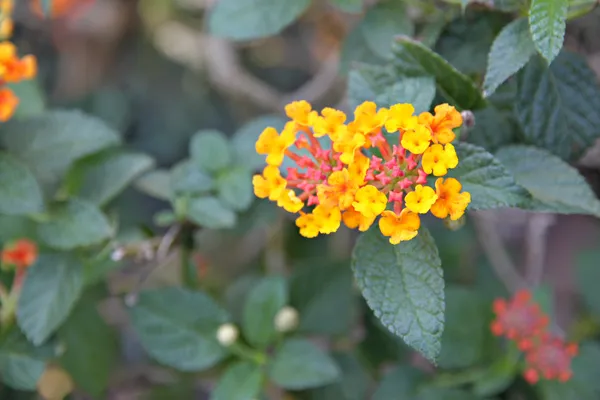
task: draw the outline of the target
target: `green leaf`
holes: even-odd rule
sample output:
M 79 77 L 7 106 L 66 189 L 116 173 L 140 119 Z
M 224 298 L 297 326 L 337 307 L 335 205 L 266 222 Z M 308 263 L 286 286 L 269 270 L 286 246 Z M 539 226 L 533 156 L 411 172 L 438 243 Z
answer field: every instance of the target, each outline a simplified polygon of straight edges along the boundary
M 385 89 L 375 100 L 378 106 L 383 107 L 389 107 L 398 103 L 410 103 L 414 106 L 416 114 L 429 110 L 434 98 L 436 90 L 435 81 L 432 77 L 417 77 L 413 78 L 406 78 L 396 81 L 392 86 Z
M 363 0 L 331 0 L 332 3 L 341 10 L 348 13 L 360 13 L 363 8 Z
M 500 111 L 495 106 L 491 105 L 486 108 L 474 112 L 475 121 L 475 125 L 468 133 L 467 140 L 471 143 L 484 148 L 491 153 L 500 147 L 515 142 L 517 137 L 518 129 L 517 123 L 504 113 Z
M 264 377 L 263 372 L 259 366 L 255 364 L 247 362 L 237 362 L 228 368 L 223 374 L 219 380 L 210 398 L 212 400 L 247 400 L 255 398 L 259 395 Z
M 223 172 L 217 179 L 217 186 L 219 198 L 221 200 L 232 209 L 238 211 L 244 211 L 248 209 L 252 203 L 254 196 L 252 181 L 252 175 L 248 169 L 241 167 L 237 167 Z
M 275 355 L 269 369 L 269 377 L 275 384 L 285 389 L 292 390 L 303 390 L 326 385 L 337 381 L 341 376 L 341 372 L 339 368 L 331 358 L 307 340 L 301 339 L 288 339 L 283 344 Z
M 496 395 L 502 393 L 511 385 L 519 371 L 519 363 L 521 355 L 516 346 L 509 346 L 507 352 L 503 354 L 492 363 L 473 384 L 473 393 L 478 396 L 487 396 Z
M 370 64 L 374 64 L 378 65 L 385 64 L 386 60 L 377 55 L 369 46 L 359 23 L 346 37 L 343 42 L 340 57 L 339 70 L 341 74 L 346 74 L 355 64 L 368 62 Z
M 172 198 L 171 181 L 171 175 L 169 171 L 163 170 L 154 170 L 142 176 L 134 182 L 134 187 L 140 191 L 148 195 L 161 200 L 168 201 Z
M 516 145 L 502 148 L 495 154 L 498 158 L 513 174 L 517 183 L 529 191 L 533 197 L 534 201 L 524 205 L 524 208 L 540 211 L 555 212 L 565 214 L 587 214 L 600 216 L 600 202 L 583 177 L 572 167 L 563 161 L 544 150 L 530 146 Z
M 567 0 L 532 0 L 529 12 L 529 21 L 531 36 L 536 48 L 545 59 L 550 64 L 559 53 L 563 45 L 569 1 Z
M 525 69 L 518 74 L 518 92 L 515 109 L 526 139 L 530 143 L 546 149 L 566 160 L 577 160 L 600 136 L 600 115 L 597 111 L 600 107 L 600 92 L 595 75 L 581 56 L 562 51 L 549 68 L 539 56 L 533 57 Z
M 20 332 L 13 330 L 0 344 L 0 376 L 5 384 L 17 390 L 32 391 L 36 389 L 37 383 L 41 377 L 46 367 L 45 357 L 42 357 L 38 350 L 30 344 Z
M 108 387 L 109 379 L 113 371 L 119 356 L 117 338 L 114 331 L 107 325 L 97 310 L 97 303 L 102 299 L 100 291 L 93 291 L 85 294 L 75 307 L 69 318 L 58 331 L 58 337 L 65 346 L 66 350 L 60 359 L 60 363 L 71 376 L 79 387 L 96 398 L 101 397 Z
M 97 206 L 89 202 L 73 198 L 66 202 L 57 203 L 50 207 L 48 218 L 39 224 L 37 231 L 39 238 L 49 246 L 57 249 L 66 250 L 97 244 L 108 238 L 112 235 L 113 230 L 109 222 L 106 217 Z
M 485 97 L 490 96 L 503 82 L 523 68 L 528 61 L 535 52 L 535 48 L 529 32 L 529 24 L 527 19 L 522 18 L 516 20 L 504 27 L 493 43 L 488 58 L 488 63 L 483 88 Z
M 38 116 L 21 120 L 12 120 L 1 127 L 0 140 L 7 150 L 26 163 L 45 188 L 54 189 L 68 169 L 72 162 L 82 157 L 116 145 L 120 143 L 120 138 L 116 132 L 99 119 L 85 114 L 79 111 L 65 111 L 61 110 L 46 112 Z
M 190 199 L 187 211 L 187 215 L 191 221 L 205 228 L 212 229 L 230 228 L 234 226 L 237 218 L 235 213 L 231 209 L 227 208 L 215 197 L 199 197 Z
M 41 190 L 34 176 L 26 166 L 9 154 L 0 151 L 0 213 L 15 215 L 40 212 L 44 206 Z
M 226 356 L 227 352 L 224 348 L 220 346 L 215 337 L 218 327 L 227 320 L 227 315 L 212 299 L 202 292 L 173 287 L 149 290 L 141 293 L 136 303 L 129 311 L 133 326 L 139 336 L 142 345 L 151 356 L 161 363 L 175 368 L 182 371 L 196 372 L 209 368 L 215 365 Z
M 434 362 L 441 349 L 441 338 L 444 326 L 444 283 L 441 263 L 435 243 L 427 230 L 422 227 L 416 238 L 393 246 L 374 227 L 359 237 L 353 252 L 352 268 L 358 285 L 369 306 L 387 329 L 399 336 L 409 345 L 417 350 L 430 360 Z
M 281 116 L 273 115 L 266 115 L 254 119 L 243 125 L 233 136 L 231 142 L 236 164 L 244 166 L 249 169 L 254 170 L 265 166 L 265 156 L 257 153 L 255 149 L 255 145 L 259 136 L 265 128 L 270 126 L 280 131 L 283 129 L 287 120 Z
M 46 100 L 43 92 L 40 87 L 39 82 L 35 79 L 27 80 L 16 83 L 6 84 L 13 91 L 20 101 L 13 118 L 18 119 L 23 119 L 39 115 L 43 113 L 46 107 Z
M 492 209 L 504 207 L 514 207 L 530 200 L 528 193 L 516 183 L 513 177 L 502 164 L 491 154 L 477 146 L 466 143 L 456 143 L 456 151 L 460 162 L 456 168 L 447 175 L 458 179 L 463 186 L 463 190 L 471 193 L 470 209 L 479 210 Z
M 417 392 L 416 400 L 480 400 L 474 395 L 466 391 L 452 388 L 447 388 L 425 387 Z
M 278 0 L 275 4 L 270 0 L 221 0 L 213 7 L 209 19 L 209 29 L 211 34 L 222 37 L 235 40 L 250 40 L 275 35 L 296 20 L 310 6 L 310 0 Z
M 357 357 L 350 353 L 339 353 L 332 355 L 335 361 L 342 371 L 342 376 L 340 381 L 323 387 L 311 390 L 308 397 L 309 400 L 328 400 L 332 399 L 339 400 L 363 400 L 368 397 L 367 395 L 371 381 L 369 375 L 366 371 Z
M 36 229 L 35 222 L 24 216 L 18 216 L 4 215 L 0 214 L 0 242 L 6 242 L 22 238 L 27 238 L 35 240 L 35 231 Z
M 17 319 L 20 327 L 31 342 L 36 345 L 41 344 L 65 321 L 79 297 L 83 288 L 83 265 L 73 256 L 63 253 L 41 254 L 36 262 L 28 271 L 18 303 L 17 312 Z
M 487 104 L 480 91 L 471 79 L 459 72 L 440 56 L 422 44 L 416 41 L 406 37 L 397 38 L 394 48 L 394 55 L 393 64 L 397 74 L 401 76 L 414 77 L 430 76 L 435 78 L 438 90 L 447 100 L 461 109 L 470 110 L 475 110 L 481 108 L 485 108 Z
M 269 345 L 276 338 L 277 334 L 274 323 L 275 317 L 279 310 L 287 304 L 288 296 L 288 291 L 287 284 L 284 278 L 272 276 L 262 279 L 249 293 L 246 299 L 243 316 L 242 326 L 244 335 L 251 344 L 257 347 L 263 348 Z
M 381 381 L 373 396 L 373 400 L 388 400 L 394 398 L 414 398 L 414 393 L 419 383 L 425 380 L 426 375 L 421 371 L 411 366 L 406 365 L 402 365 L 387 374 Z
M 135 179 L 144 172 L 153 167 L 155 161 L 149 156 L 141 153 L 111 152 L 94 156 L 77 163 L 71 171 L 71 175 L 74 181 L 69 194 L 79 197 L 92 203 L 100 206 L 104 205 L 114 198 L 126 188 Z
M 582 297 L 585 304 L 596 316 L 600 316 L 600 291 L 597 290 L 597 283 L 600 278 L 600 268 L 597 267 L 600 260 L 600 251 L 596 250 L 589 250 L 581 252 L 577 255 L 576 272 L 577 283 Z
M 170 179 L 171 191 L 175 193 L 194 194 L 200 194 L 205 193 L 213 189 L 215 185 L 213 178 L 209 175 L 196 163 L 191 160 L 184 160 L 175 165 L 171 170 L 170 174 Z
M 479 362 L 483 355 L 485 335 L 487 328 L 487 317 L 486 313 L 488 305 L 483 303 L 476 291 L 454 285 L 446 287 L 446 311 L 445 315 L 446 321 L 445 329 L 442 338 L 442 349 L 438 360 L 440 368 L 467 368 Z
M 414 27 L 406 11 L 406 8 L 403 2 L 387 0 L 379 2 L 368 11 L 365 16 L 359 27 L 369 47 L 374 53 L 383 58 L 387 59 L 391 57 L 392 44 L 394 37 L 398 35 L 412 36 L 414 33 Z
M 192 160 L 196 163 L 203 169 L 207 171 L 217 171 L 226 167 L 232 162 L 232 156 L 228 138 L 222 133 L 215 130 L 206 130 L 195 133 L 190 142 L 190 152 Z
M 290 304 L 297 309 L 301 317 L 298 329 L 300 332 L 331 335 L 342 334 L 350 328 L 354 317 L 353 313 L 354 297 L 352 285 L 352 274 L 346 265 L 323 265 L 323 262 L 315 261 L 295 269 L 295 274 L 291 277 L 290 288 Z

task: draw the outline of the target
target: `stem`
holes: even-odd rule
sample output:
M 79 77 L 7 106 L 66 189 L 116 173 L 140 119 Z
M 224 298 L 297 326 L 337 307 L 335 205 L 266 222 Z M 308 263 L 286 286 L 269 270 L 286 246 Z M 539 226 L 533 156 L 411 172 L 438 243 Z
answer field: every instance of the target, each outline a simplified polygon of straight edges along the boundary
M 261 352 L 255 350 L 239 342 L 236 342 L 229 346 L 230 351 L 239 357 L 255 363 L 261 365 L 266 364 L 267 358 L 265 354 Z
M 194 246 L 193 227 L 189 225 L 184 225 L 181 230 L 180 262 L 181 266 L 181 280 L 184 286 L 188 288 L 197 288 L 199 285 L 199 281 L 197 272 L 194 263 L 190 261 L 191 256 Z
M 545 261 L 547 238 L 548 231 L 556 219 L 555 215 L 551 214 L 535 213 L 530 216 L 527 225 L 526 235 L 525 271 L 527 281 L 533 286 L 537 286 L 542 280 Z

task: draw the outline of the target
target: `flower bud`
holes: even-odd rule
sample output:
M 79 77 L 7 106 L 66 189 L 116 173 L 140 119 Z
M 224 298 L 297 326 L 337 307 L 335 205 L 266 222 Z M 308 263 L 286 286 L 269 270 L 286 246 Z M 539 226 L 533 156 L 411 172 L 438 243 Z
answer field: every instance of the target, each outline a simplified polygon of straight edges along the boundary
M 279 310 L 274 319 L 275 329 L 280 332 L 288 332 L 294 330 L 298 326 L 299 318 L 298 312 L 294 307 L 286 306 Z
M 236 326 L 232 324 L 228 323 L 220 326 L 216 334 L 217 339 L 219 343 L 223 346 L 227 347 L 235 343 L 238 338 L 239 332 Z
M 121 247 L 117 248 L 111 253 L 111 260 L 115 262 L 121 261 L 125 257 L 126 253 L 125 249 Z

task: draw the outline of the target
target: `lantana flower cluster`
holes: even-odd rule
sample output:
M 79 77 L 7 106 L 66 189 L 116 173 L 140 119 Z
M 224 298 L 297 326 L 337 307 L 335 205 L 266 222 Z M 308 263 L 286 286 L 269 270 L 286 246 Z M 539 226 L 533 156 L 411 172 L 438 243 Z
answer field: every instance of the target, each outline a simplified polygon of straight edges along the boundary
M 7 40 L 12 33 L 13 23 L 11 17 L 14 5 L 12 0 L 0 0 L 0 38 L 2 41 L 0 43 L 0 122 L 7 122 L 13 115 L 19 103 L 19 99 L 10 88 L 5 85 L 33 78 L 37 72 L 37 63 L 34 56 L 30 55 L 19 58 L 16 47 L 13 43 Z
M 456 220 L 462 216 L 471 199 L 469 192 L 463 192 L 460 182 L 453 178 L 443 178 L 449 170 L 458 166 L 458 158 L 452 142 L 455 138 L 454 129 L 462 125 L 461 113 L 447 103 L 436 106 L 433 114 L 426 112 L 416 115 L 412 104 L 396 104 L 388 108 L 378 108 L 374 102 L 367 101 L 355 108 L 353 120 L 348 122 L 345 112 L 332 108 L 325 108 L 318 114 L 307 101 L 295 101 L 284 108 L 290 120 L 280 133 L 273 126 L 265 129 L 256 141 L 256 152 L 266 156 L 267 165 L 262 173 L 253 177 L 254 191 L 257 197 L 270 199 L 290 213 L 299 213 L 296 223 L 302 235 L 309 238 L 337 231 L 342 222 L 350 228 L 365 231 L 379 218 L 379 228 L 392 244 L 410 240 L 416 236 L 420 227 L 420 215 L 430 212 L 438 218 Z M 282 172 L 282 164 L 287 157 L 296 165 Z M 429 176 L 437 177 L 434 188 L 427 185 Z
M 561 338 L 549 332 L 549 317 L 543 313 L 538 304 L 533 301 L 531 293 L 525 290 L 520 290 L 508 302 L 504 299 L 495 299 L 493 306 L 496 317 L 491 326 L 492 333 L 497 336 L 503 336 L 515 342 L 520 350 L 524 352 L 526 365 L 524 377 L 529 383 L 534 384 L 542 377 L 548 380 L 568 381 L 572 377 L 571 362 L 573 357 L 577 355 L 578 348 L 576 344 L 566 342 Z

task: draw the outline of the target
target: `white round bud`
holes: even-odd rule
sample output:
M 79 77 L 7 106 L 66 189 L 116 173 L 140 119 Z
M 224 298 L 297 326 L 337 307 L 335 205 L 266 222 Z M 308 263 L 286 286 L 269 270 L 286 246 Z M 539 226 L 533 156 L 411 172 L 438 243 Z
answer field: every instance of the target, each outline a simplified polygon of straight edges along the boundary
M 228 323 L 220 326 L 216 334 L 217 340 L 221 345 L 226 347 L 231 345 L 237 341 L 239 334 L 239 332 L 236 326 L 232 324 Z
M 124 258 L 126 253 L 124 249 L 121 247 L 120 247 L 116 249 L 111 253 L 111 257 L 112 261 L 116 262 L 120 261 Z
M 284 306 L 276 315 L 274 321 L 275 327 L 277 331 L 282 332 L 288 332 L 294 330 L 298 325 L 299 319 L 299 315 L 296 309 L 289 306 Z

